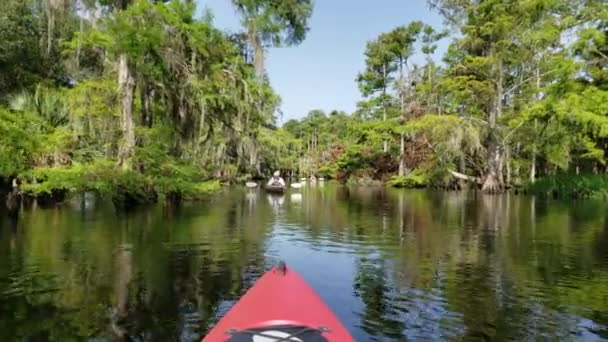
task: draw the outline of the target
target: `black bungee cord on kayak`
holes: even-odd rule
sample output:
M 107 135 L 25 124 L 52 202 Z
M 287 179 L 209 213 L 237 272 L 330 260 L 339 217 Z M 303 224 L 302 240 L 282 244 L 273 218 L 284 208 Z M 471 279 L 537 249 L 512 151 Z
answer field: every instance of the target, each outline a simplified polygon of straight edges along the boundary
M 227 341 L 232 342 L 249 342 L 254 341 L 253 337 L 261 337 L 270 342 L 293 342 L 297 341 L 308 342 L 329 342 L 322 334 L 330 331 L 326 327 L 314 328 L 304 326 L 281 325 L 276 326 L 270 326 L 256 329 L 230 330 L 226 334 L 234 335 Z M 268 333 L 271 331 L 276 332 L 280 332 L 284 334 L 289 334 L 286 336 L 277 336 Z

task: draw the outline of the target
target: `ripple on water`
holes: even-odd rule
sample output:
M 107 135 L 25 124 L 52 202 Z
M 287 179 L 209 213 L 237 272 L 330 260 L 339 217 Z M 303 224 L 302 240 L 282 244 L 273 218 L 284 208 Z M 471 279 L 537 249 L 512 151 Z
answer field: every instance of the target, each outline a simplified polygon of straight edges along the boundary
M 26 295 L 43 295 L 53 293 L 60 290 L 59 281 L 60 279 L 58 275 L 42 271 L 45 264 L 42 262 L 31 262 L 26 265 L 20 267 L 16 265 L 13 266 L 11 271 L 3 282 L 7 285 L 0 296 L 3 298 L 9 298 L 18 297 Z
M 440 336 L 454 337 L 462 334 L 462 315 L 449 309 L 443 286 L 439 283 L 433 284 L 429 287 L 424 289 L 413 286 L 411 275 L 398 272 L 394 273 L 387 270 L 396 269 L 377 254 L 371 253 L 369 258 L 360 259 L 362 271 L 355 281 L 355 291 L 364 305 L 357 313 L 360 317 L 362 323 L 359 327 L 372 336 L 379 339 L 400 340 L 405 339 L 424 340 L 432 336 L 436 338 Z
M 356 252 L 356 247 L 353 243 L 344 241 L 344 233 L 323 231 L 317 235 L 311 236 L 307 234 L 300 229 L 299 230 L 290 225 L 279 229 L 274 233 L 274 238 L 287 241 L 291 243 L 299 243 L 304 245 L 317 252 L 322 252 L 330 254 L 351 254 Z
M 205 251 L 210 248 L 210 242 L 189 242 L 187 243 L 169 242 L 164 244 L 165 248 L 172 251 L 183 251 L 190 252 Z

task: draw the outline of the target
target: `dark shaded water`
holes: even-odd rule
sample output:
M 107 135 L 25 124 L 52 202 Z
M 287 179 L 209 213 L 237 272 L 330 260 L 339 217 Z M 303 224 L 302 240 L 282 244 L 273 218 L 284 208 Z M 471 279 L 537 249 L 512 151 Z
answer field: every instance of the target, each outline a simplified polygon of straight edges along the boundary
M 249 288 L 260 274 L 281 259 L 301 273 L 343 321 L 358 341 L 438 340 L 608 340 L 608 205 L 601 202 L 549 202 L 514 196 L 482 196 L 477 194 L 340 188 L 328 185 L 280 197 L 268 197 L 265 193 L 234 189 L 204 204 L 191 204 L 172 212 L 160 206 L 146 209 L 117 217 L 111 206 L 87 198 L 83 211 L 79 199 L 58 209 L 35 209 L 22 212 L 16 227 L 3 217 L 0 228 L 0 341 L 109 341 L 120 340 L 149 341 L 196 341 Z

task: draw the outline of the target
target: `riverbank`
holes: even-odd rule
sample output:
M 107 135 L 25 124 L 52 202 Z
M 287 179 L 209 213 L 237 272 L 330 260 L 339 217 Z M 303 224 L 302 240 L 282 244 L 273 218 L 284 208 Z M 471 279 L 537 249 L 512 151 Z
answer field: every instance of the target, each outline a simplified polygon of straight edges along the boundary
M 209 179 L 192 167 L 172 165 L 167 165 L 161 173 L 142 172 L 120 169 L 111 161 L 98 161 L 93 163 L 51 168 L 38 168 L 22 173 L 19 177 L 21 184 L 21 191 L 26 199 L 35 199 L 42 204 L 55 204 L 64 201 L 69 194 L 78 193 L 93 192 L 103 197 L 111 198 L 116 207 L 123 208 L 129 208 L 144 204 L 152 203 L 163 200 L 172 203 L 178 203 L 184 201 L 200 200 L 220 190 L 223 183 L 219 180 Z
M 100 161 L 89 164 L 50 168 L 38 168 L 22 173 L 19 178 L 21 183 L 21 192 L 25 201 L 35 200 L 41 205 L 52 205 L 61 203 L 74 194 L 92 192 L 102 197 L 111 199 L 116 208 L 127 209 L 142 205 L 160 202 L 171 204 L 177 204 L 183 201 L 196 201 L 206 199 L 220 191 L 225 186 L 234 183 L 230 181 L 208 178 L 202 173 L 186 166 L 167 168 L 163 174 L 144 173 L 136 171 L 122 170 L 110 161 Z M 524 184 L 507 190 L 546 198 L 599 198 L 608 199 L 608 177 L 601 175 L 577 175 L 561 174 L 551 177 L 544 177 L 533 183 Z M 474 189 L 473 184 L 460 181 L 447 186 L 417 171 L 405 176 L 394 176 L 386 180 L 351 177 L 344 182 L 345 186 L 370 187 L 390 187 L 408 189 L 417 189 L 434 188 L 448 191 Z
M 540 178 L 534 183 L 529 182 L 517 185 L 509 185 L 504 191 L 512 191 L 516 193 L 523 193 L 541 197 L 564 198 L 576 199 L 589 198 L 599 198 L 608 199 L 608 175 L 582 174 L 577 175 L 565 173 Z M 389 179 L 386 184 L 392 187 L 409 189 L 432 188 L 438 188 L 446 190 L 459 190 L 467 188 L 474 188 L 476 184 L 459 180 L 451 182 L 443 180 L 438 181 L 422 173 L 414 172 L 406 176 L 395 176 Z
M 531 184 L 527 184 L 521 187 L 521 190 L 530 194 L 544 197 L 565 198 L 572 198 L 576 199 L 585 198 L 599 198 L 608 199 L 608 175 L 600 175 L 588 174 L 584 175 L 568 174 L 561 174 L 550 177 L 544 177 Z

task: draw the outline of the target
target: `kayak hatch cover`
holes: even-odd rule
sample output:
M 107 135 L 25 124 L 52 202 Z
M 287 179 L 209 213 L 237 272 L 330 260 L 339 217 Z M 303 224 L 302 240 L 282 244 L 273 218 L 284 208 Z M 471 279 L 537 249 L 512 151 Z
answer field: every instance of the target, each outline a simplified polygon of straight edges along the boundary
M 281 262 L 263 275 L 227 313 L 202 340 L 202 342 L 275 342 L 279 341 L 292 342 L 350 342 L 354 340 L 347 330 L 330 309 L 298 273 L 288 268 Z

